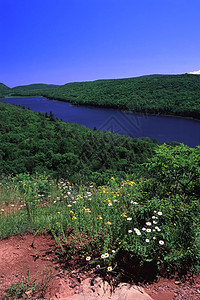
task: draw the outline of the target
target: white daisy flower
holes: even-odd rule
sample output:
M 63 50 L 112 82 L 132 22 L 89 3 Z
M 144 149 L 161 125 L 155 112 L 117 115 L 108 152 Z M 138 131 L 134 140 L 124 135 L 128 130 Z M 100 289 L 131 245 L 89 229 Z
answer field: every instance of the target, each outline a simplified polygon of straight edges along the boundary
M 146 222 L 147 227 L 148 226 L 151 226 L 153 224 L 150 222 Z
M 98 265 L 97 264 L 96 269 L 100 269 L 100 265 Z
M 90 261 L 91 259 L 90 255 L 89 257 L 88 255 L 86 258 L 86 261 Z
M 141 233 L 139 229 L 135 228 L 134 229 L 134 230 L 137 235 L 141 235 Z
M 164 245 L 164 241 L 162 240 L 160 240 L 159 243 L 160 245 Z

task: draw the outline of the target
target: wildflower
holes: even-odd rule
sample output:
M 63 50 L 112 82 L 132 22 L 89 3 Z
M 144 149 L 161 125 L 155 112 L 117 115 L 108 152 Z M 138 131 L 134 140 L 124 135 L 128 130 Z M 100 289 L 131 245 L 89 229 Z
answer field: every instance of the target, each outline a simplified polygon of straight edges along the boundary
M 146 222 L 147 227 L 148 226 L 151 226 L 153 224 L 150 222 Z
M 98 215 L 97 219 L 103 220 L 101 219 L 103 219 L 101 215 Z
M 145 231 L 149 233 L 151 232 L 151 229 L 149 228 Z
M 149 239 L 145 239 L 145 240 L 148 244 L 150 240 Z
M 108 206 L 112 206 L 112 203 L 109 203 Z
M 86 261 L 90 261 L 91 259 L 90 255 L 89 257 L 88 255 L 86 258 Z
M 160 216 L 162 216 L 163 213 L 159 211 L 157 214 Z
M 135 228 L 134 229 L 134 230 L 137 235 L 141 235 L 141 233 L 139 229 Z
M 67 207 L 71 207 L 73 205 L 69 204 L 68 203 Z
M 162 240 L 160 240 L 159 243 L 160 245 L 164 245 L 164 241 Z
M 125 212 L 120 215 L 123 217 L 127 217 L 126 213 Z
M 77 219 L 74 215 L 72 218 L 72 221 L 76 219 Z
M 146 231 L 146 228 L 143 227 L 142 230 L 145 231 Z
M 108 258 L 109 256 L 109 254 L 107 253 L 105 253 L 105 258 Z
M 103 260 L 105 258 L 105 254 L 102 254 L 101 257 Z
M 112 249 L 112 253 L 115 253 L 117 251 L 113 250 Z
M 106 224 L 108 225 L 112 225 L 113 224 L 109 221 L 108 220 Z
M 96 269 L 100 269 L 100 265 L 98 265 L 97 264 Z
M 74 214 L 74 213 L 71 209 L 69 213 L 70 214 Z
M 156 219 L 156 216 L 152 216 L 152 219 Z
M 132 230 L 128 230 L 128 233 L 132 233 L 133 231 Z
M 57 212 L 59 214 L 62 212 L 59 212 L 61 211 Z
M 160 232 L 162 230 L 157 226 L 155 226 L 155 229 Z
M 131 221 L 132 219 L 130 216 L 128 219 L 127 217 L 127 221 Z
M 107 269 L 107 271 L 112 271 L 112 266 L 109 266 Z
M 137 205 L 138 203 L 134 201 L 131 201 L 131 204 Z
M 153 221 L 153 224 L 157 224 L 157 221 Z
M 157 239 L 155 238 L 157 237 L 153 237 L 153 240 Z

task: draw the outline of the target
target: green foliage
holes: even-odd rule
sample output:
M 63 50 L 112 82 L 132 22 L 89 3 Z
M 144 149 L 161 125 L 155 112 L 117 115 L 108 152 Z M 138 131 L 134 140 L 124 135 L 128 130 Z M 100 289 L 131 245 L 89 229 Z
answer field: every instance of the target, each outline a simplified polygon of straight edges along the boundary
M 163 114 L 178 115 L 188 117 L 200 118 L 200 75 L 184 74 L 182 75 L 155 75 L 132 78 L 108 80 L 100 80 L 89 82 L 69 83 L 54 89 L 45 89 L 45 85 L 42 89 L 36 89 L 28 90 L 27 88 L 21 89 L 16 88 L 12 89 L 13 95 L 24 95 L 28 96 L 39 95 L 54 99 L 65 101 L 69 101 L 74 104 L 90 105 L 122 109 L 134 112 L 141 112 L 157 114 Z
M 197 166 L 200 158 L 198 149 L 191 149 L 183 145 L 173 147 L 162 145 L 156 155 L 144 167 L 149 170 L 143 177 L 133 176 L 124 180 L 117 178 L 111 177 L 106 185 L 98 187 L 94 185 L 87 186 L 72 184 L 65 180 L 55 181 L 45 176 L 20 175 L 14 177 L 8 185 L 13 183 L 18 187 L 16 191 L 21 191 L 21 205 L 16 206 L 20 208 L 14 212 L 7 214 L 6 210 L 1 211 L 0 218 L 1 225 L 0 230 L 0 236 L 4 237 L 16 233 L 32 230 L 37 233 L 50 231 L 61 248 L 63 254 L 69 256 L 76 252 L 83 264 L 91 264 L 98 267 L 101 272 L 109 271 L 111 266 L 115 273 L 119 271 L 122 263 L 128 266 L 127 255 L 141 266 L 151 262 L 158 270 L 178 271 L 179 273 L 198 266 L 200 249 L 199 240 L 199 192 L 195 187 L 200 178 Z M 190 164 L 193 160 L 193 171 L 195 175 L 191 179 L 186 190 L 184 180 L 191 171 Z M 186 169 L 183 174 L 182 162 L 184 156 Z M 176 174 L 171 166 L 180 162 L 176 167 Z M 165 160 L 162 172 L 161 162 Z M 27 200 L 29 204 L 29 212 L 27 208 Z M 176 155 L 176 161 L 171 158 Z
M 2 83 L 0 83 L 0 99 L 3 98 L 4 98 L 4 96 L 8 95 L 10 92 L 10 88 L 5 85 Z
M 90 130 L 85 127 L 70 123 L 66 123 L 56 120 L 52 113 L 48 114 L 36 113 L 21 108 L 6 104 L 0 102 L 0 174 L 17 174 L 27 172 L 33 173 L 38 172 L 46 172 L 57 178 L 67 178 L 77 183 L 96 180 L 97 176 L 100 184 L 107 181 L 109 177 L 118 172 L 122 175 L 128 172 L 135 172 L 138 165 L 144 162 L 147 157 L 151 157 L 157 145 L 148 139 L 133 139 L 129 137 L 96 130 Z
M 42 276 L 43 274 L 42 282 L 40 282 L 36 279 L 32 279 L 30 273 L 30 266 L 28 269 L 27 276 L 24 280 L 24 278 L 18 282 L 7 286 L 7 288 L 5 294 L 2 299 L 14 299 L 12 300 L 19 299 L 26 299 L 31 297 L 33 299 L 37 299 L 38 295 L 42 300 L 44 296 L 47 288 L 48 288 L 50 280 L 52 279 L 52 275 L 48 272 L 48 274 L 44 269 Z

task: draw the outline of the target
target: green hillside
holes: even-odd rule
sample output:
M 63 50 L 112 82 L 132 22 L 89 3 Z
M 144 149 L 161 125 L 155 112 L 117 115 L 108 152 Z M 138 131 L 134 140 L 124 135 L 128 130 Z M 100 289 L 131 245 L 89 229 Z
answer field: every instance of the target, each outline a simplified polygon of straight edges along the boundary
M 3 174 L 16 174 L 26 172 L 32 173 L 45 171 L 54 177 L 61 178 L 59 177 L 68 178 L 73 181 L 86 181 L 92 178 L 97 178 L 100 183 L 102 174 L 102 179 L 108 175 L 105 174 L 116 174 L 135 171 L 138 165 L 144 163 L 148 157 L 152 156 L 154 149 L 157 145 L 156 141 L 152 141 L 148 138 L 142 139 L 133 139 L 129 137 L 98 130 L 90 130 L 83 126 L 78 126 L 77 124 L 62 122 L 56 119 L 52 114 L 47 114 L 37 113 L 4 103 L 0 103 L 0 176 Z
M 10 88 L 5 85 L 2 83 L 0 83 L 0 98 L 2 98 L 10 92 Z
M 49 98 L 53 98 L 64 101 L 69 101 L 75 104 L 91 105 L 105 107 L 109 107 L 126 110 L 134 112 L 144 112 L 156 114 L 170 114 L 188 117 L 200 118 L 200 75 L 185 74 L 183 75 L 155 75 L 132 78 L 107 80 L 100 80 L 88 82 L 80 82 L 70 83 L 51 89 L 21 90 L 16 93 L 16 88 L 12 90 L 15 95 L 41 95 Z
M 40 83 L 38 84 L 34 84 L 19 86 L 15 86 L 17 87 L 12 88 L 12 91 L 26 90 L 26 91 L 33 90 L 50 89 L 56 89 L 54 88 L 58 87 L 58 85 L 50 84 L 46 84 Z

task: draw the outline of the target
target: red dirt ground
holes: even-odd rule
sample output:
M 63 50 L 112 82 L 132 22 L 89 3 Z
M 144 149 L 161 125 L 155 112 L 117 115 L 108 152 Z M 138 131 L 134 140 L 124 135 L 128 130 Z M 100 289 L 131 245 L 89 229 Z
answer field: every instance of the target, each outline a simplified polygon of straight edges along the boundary
M 27 235 L 14 236 L 0 241 L 0 299 L 5 299 L 5 291 L 8 285 L 14 284 L 26 280 L 29 269 L 30 283 L 35 279 L 39 285 L 40 290 L 34 294 L 28 288 L 23 299 L 56 299 L 69 297 L 79 292 L 81 288 L 82 281 L 89 276 L 92 277 L 92 273 L 88 275 L 88 272 L 79 272 L 78 269 L 70 270 L 65 270 L 61 268 L 56 259 L 55 252 L 52 250 L 56 248 L 55 240 L 49 235 L 39 235 L 35 237 L 31 234 L 25 234 Z M 170 300 L 174 299 L 179 300 L 200 300 L 200 276 L 196 276 L 192 278 L 187 278 L 186 282 L 171 280 L 162 278 L 155 283 L 143 286 L 146 292 L 155 300 Z

